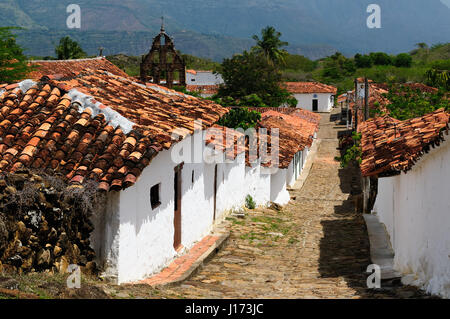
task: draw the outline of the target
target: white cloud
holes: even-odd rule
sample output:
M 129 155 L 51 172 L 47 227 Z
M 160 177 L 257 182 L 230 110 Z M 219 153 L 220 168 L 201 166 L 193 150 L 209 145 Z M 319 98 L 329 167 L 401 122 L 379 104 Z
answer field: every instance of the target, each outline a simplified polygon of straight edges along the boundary
M 450 8 L 450 0 L 440 0 L 441 2 L 449 8 Z

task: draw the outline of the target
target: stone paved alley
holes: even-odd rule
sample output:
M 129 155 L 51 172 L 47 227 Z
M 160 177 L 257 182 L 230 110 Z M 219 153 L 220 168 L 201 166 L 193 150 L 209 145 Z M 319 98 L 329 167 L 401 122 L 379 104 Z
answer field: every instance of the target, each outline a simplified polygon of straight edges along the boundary
M 404 287 L 394 283 L 384 284 L 381 290 L 370 290 L 366 288 L 366 269 L 369 264 L 369 243 L 365 225 L 361 214 L 355 213 L 353 199 L 350 195 L 351 187 L 357 180 L 357 171 L 353 168 L 341 169 L 339 163 L 333 159 L 339 155 L 337 133 L 346 129 L 334 121 L 337 111 L 333 114 L 323 114 L 319 134 L 320 144 L 309 175 L 302 188 L 291 192 L 292 201 L 280 211 L 272 209 L 258 209 L 250 212 L 243 218 L 231 217 L 225 222 L 231 231 L 231 235 L 225 247 L 190 279 L 178 285 L 161 288 L 154 297 L 211 298 L 413 298 L 427 297 L 413 287 Z M 144 290 L 152 288 L 140 286 L 132 288 L 134 297 Z

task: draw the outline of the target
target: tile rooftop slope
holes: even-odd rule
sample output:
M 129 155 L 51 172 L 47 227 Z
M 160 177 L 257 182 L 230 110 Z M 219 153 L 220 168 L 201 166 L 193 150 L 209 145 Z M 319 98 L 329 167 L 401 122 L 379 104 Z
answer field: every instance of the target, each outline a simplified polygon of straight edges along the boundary
M 264 114 L 266 112 L 273 111 L 284 114 L 293 115 L 297 116 L 312 123 L 319 124 L 321 118 L 320 115 L 314 112 L 306 110 L 301 108 L 285 107 L 247 107 L 247 110 L 261 112 L 259 113 Z M 234 107 L 230 107 L 228 108 L 232 108 Z
M 344 102 L 347 100 L 347 94 L 345 93 L 340 95 L 339 94 L 337 101 L 339 102 L 337 103 Z
M 103 71 L 85 69 L 82 74 L 65 81 L 44 77 L 42 81 L 22 93 L 23 82 L 2 87 L 0 95 L 0 172 L 12 172 L 27 167 L 38 169 L 51 169 L 66 176 L 70 183 L 82 183 L 86 178 L 98 181 L 100 190 L 119 190 L 133 185 L 143 170 L 160 150 L 167 149 L 182 137 L 194 133 L 194 120 L 203 120 L 202 129 L 211 126 L 228 110 L 209 101 L 199 99 L 151 84 L 147 86 L 135 82 L 128 78 L 119 76 Z M 171 132 L 179 134 L 177 140 L 171 138 Z
M 303 150 L 306 146 L 310 146 L 312 143 L 312 138 L 306 137 L 304 133 L 300 133 L 301 126 L 297 126 L 290 120 L 286 121 L 282 116 L 266 116 L 260 120 L 258 124 L 260 128 L 267 128 L 269 136 L 272 129 L 278 129 L 279 135 L 278 139 L 279 151 L 279 166 L 277 167 L 284 169 L 288 167 L 297 152 Z M 270 145 L 269 150 L 273 143 L 276 141 L 269 140 Z M 272 167 L 273 163 L 267 163 Z
M 326 93 L 337 94 L 337 89 L 336 87 L 317 82 L 284 82 L 283 85 L 287 90 L 288 92 L 293 93 L 305 94 L 306 93 Z
M 176 133 L 183 136 L 194 132 L 194 120 L 203 120 L 203 129 L 212 125 L 222 116 L 228 112 L 228 110 L 208 100 L 200 99 L 187 95 L 151 83 L 144 85 L 124 77 L 117 76 L 108 72 L 86 69 L 86 72 L 77 77 L 67 80 L 50 80 L 51 83 L 66 91 L 76 88 L 77 90 L 94 98 L 101 108 L 105 105 L 116 111 L 129 120 L 136 124 L 135 126 L 141 128 L 143 134 L 152 136 L 167 149 L 172 145 L 171 133 L 176 129 Z
M 234 108 L 246 108 L 250 111 L 256 111 L 262 113 L 264 113 L 268 111 L 274 111 L 285 114 L 290 114 L 294 112 L 295 110 L 295 108 L 291 107 L 227 107 L 231 109 Z
M 298 108 L 278 107 L 280 108 L 270 107 L 248 107 L 249 110 L 261 112 L 262 118 L 259 125 L 268 129 L 273 128 L 280 128 L 280 138 L 278 142 L 284 145 L 280 145 L 280 168 L 287 168 L 295 153 L 301 150 L 306 146 L 311 147 L 313 134 L 318 131 L 318 126 L 321 118 L 320 115 L 310 111 Z M 268 149 L 270 153 L 270 135 L 260 134 L 257 130 L 256 135 L 256 139 L 252 140 L 246 140 L 246 165 L 250 166 L 254 159 L 255 154 L 250 158 L 249 150 L 250 148 L 249 143 L 253 141 L 252 149 L 261 149 L 261 141 L 268 144 Z M 269 158 L 262 158 L 263 166 L 271 166 Z M 293 150 L 296 152 L 289 152 L 289 148 L 292 147 L 292 142 L 298 141 Z M 292 140 L 286 135 L 293 134 L 295 138 Z M 287 133 L 282 136 L 281 131 Z M 272 117 L 273 121 L 269 121 Z
M 320 122 L 321 118 L 322 117 L 318 114 L 304 109 L 298 108 L 296 108 L 290 115 L 302 118 L 303 119 L 308 121 L 313 124 L 316 124 L 316 131 L 318 130 L 318 126 Z
M 226 158 L 232 160 L 236 158 L 236 156 L 244 152 L 245 150 L 245 135 L 238 131 L 233 129 L 221 126 L 215 124 L 206 130 L 206 144 L 212 146 L 217 150 L 222 152 L 226 150 Z
M 39 60 L 29 61 L 31 66 L 35 66 L 35 70 L 30 73 L 29 78 L 37 80 L 41 79 L 44 75 L 49 76 L 57 75 L 61 77 L 72 77 L 77 75 L 84 71 L 86 68 L 95 69 L 101 69 L 120 76 L 127 77 L 127 74 L 104 57 L 98 57 L 98 58 L 67 60 Z
M 386 176 L 398 174 L 401 171 L 407 172 L 423 154 L 428 152 L 431 146 L 439 145 L 444 139 L 443 129 L 448 136 L 449 120 L 449 113 L 445 112 L 443 108 L 425 116 L 404 121 L 398 121 L 387 116 L 374 118 L 362 123 L 358 130 L 362 135 L 361 143 L 362 151 L 362 162 L 360 166 L 363 176 L 370 176 L 379 175 Z
M 214 94 L 218 93 L 219 87 L 219 85 L 187 85 L 186 87 L 187 91 L 193 92 L 197 92 L 201 94 Z
M 303 119 L 300 113 L 297 117 L 294 112 L 290 115 L 281 113 L 274 111 L 269 111 L 262 114 L 262 120 L 268 117 L 272 117 L 281 119 L 291 126 L 294 131 L 300 135 L 305 138 L 305 146 L 309 147 L 312 145 L 314 134 L 318 129 L 318 123 L 316 123 Z

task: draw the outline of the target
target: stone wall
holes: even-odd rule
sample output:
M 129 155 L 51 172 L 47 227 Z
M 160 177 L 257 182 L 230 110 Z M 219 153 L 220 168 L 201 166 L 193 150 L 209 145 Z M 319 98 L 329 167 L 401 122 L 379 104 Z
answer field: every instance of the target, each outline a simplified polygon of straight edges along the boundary
M 101 203 L 104 196 L 98 193 L 94 184 L 88 184 L 83 187 L 79 186 L 67 186 L 63 181 L 63 177 L 22 171 L 15 174 L 0 175 L 0 271 L 23 273 L 37 271 L 65 272 L 69 264 L 78 264 L 85 273 L 95 273 L 97 268 L 94 260 L 95 254 L 90 245 L 89 237 L 93 229 L 90 217 L 95 210 Z

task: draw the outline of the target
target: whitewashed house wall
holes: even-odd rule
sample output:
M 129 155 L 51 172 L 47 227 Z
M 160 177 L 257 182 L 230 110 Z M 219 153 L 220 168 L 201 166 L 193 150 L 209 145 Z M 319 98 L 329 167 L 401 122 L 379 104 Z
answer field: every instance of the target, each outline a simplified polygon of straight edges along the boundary
M 427 292 L 440 295 L 446 298 L 450 298 L 450 204 L 449 196 L 450 184 L 450 142 L 445 141 L 438 147 L 432 150 L 416 163 L 410 171 L 397 176 L 379 179 L 378 194 L 373 211 L 378 215 L 381 222 L 385 224 L 395 253 L 394 268 L 404 276 L 409 275 L 415 279 L 414 284 L 423 287 Z
M 270 171 L 262 166 L 259 158 L 251 167 L 247 166 L 245 168 L 244 186 L 245 190 L 245 196 L 250 195 L 253 199 L 257 206 L 267 206 L 270 201 L 270 186 L 271 176 Z
M 173 247 L 174 229 L 174 168 L 179 164 L 174 162 L 171 155 L 175 146 L 178 152 L 190 149 L 192 161 L 184 161 L 182 172 L 181 231 L 182 245 L 188 250 L 211 231 L 214 223 L 223 219 L 226 212 L 245 206 L 245 197 L 250 194 L 258 206 L 266 206 L 271 202 L 283 205 L 289 203 L 290 195 L 286 188 L 288 184 L 293 184 L 298 177 L 293 174 L 293 161 L 288 169 L 269 169 L 262 166 L 259 158 L 252 168 L 245 165 L 245 152 L 241 153 L 233 161 L 226 161 L 222 152 L 215 163 L 211 156 L 203 159 L 204 150 L 202 140 L 203 132 L 198 132 L 176 144 L 171 149 L 161 151 L 144 170 L 136 184 L 120 192 L 109 192 L 107 196 L 107 204 L 103 213 L 93 217 L 95 229 L 91 237 L 93 247 L 96 252 L 99 263 L 105 270 L 104 275 L 119 283 L 138 281 L 152 275 L 167 266 L 178 254 Z M 150 188 L 160 183 L 160 205 L 153 210 L 150 201 Z M 217 175 L 216 215 L 214 221 L 214 172 L 217 164 Z M 298 152 L 300 170 L 306 160 L 308 151 L 306 147 L 302 152 Z
M 333 106 L 334 102 L 334 96 L 330 93 L 310 93 L 304 94 L 296 93 L 292 95 L 297 99 L 297 108 L 302 108 L 306 110 L 312 111 L 313 100 L 316 99 L 318 100 L 318 112 L 330 112 Z
M 174 227 L 174 169 L 178 164 L 173 162 L 171 155 L 172 148 L 159 153 L 145 169 L 136 184 L 120 192 L 109 192 L 105 218 L 93 221 L 96 227 L 93 236 L 93 246 L 101 260 L 101 264 L 106 266 L 105 275 L 121 283 L 141 280 L 159 271 L 170 263 L 178 253 L 173 249 Z M 182 171 L 182 199 L 181 203 L 182 227 L 182 244 L 187 250 L 210 232 L 214 222 L 214 175 L 215 163 L 206 163 L 202 161 L 198 163 L 185 162 Z M 216 222 L 224 218 L 224 212 L 243 205 L 245 196 L 244 186 L 245 164 L 243 153 L 233 161 L 222 163 L 219 159 L 218 168 L 218 179 L 216 215 Z M 180 148 L 195 148 L 196 155 L 204 153 L 193 140 L 199 137 L 201 131 L 176 144 Z M 161 204 L 153 210 L 150 203 L 150 187 L 160 183 Z M 192 171 L 194 171 L 194 179 L 192 182 Z
M 290 199 L 290 195 L 287 189 L 287 173 L 288 169 L 278 169 L 272 173 L 271 177 L 270 194 L 270 201 L 276 203 L 280 205 L 284 205 L 288 203 Z
M 196 75 L 189 72 L 186 72 L 186 84 L 189 85 L 216 85 L 224 83 L 222 76 L 219 74 L 214 74 L 213 72 L 209 71 L 196 71 Z
M 299 177 L 303 168 L 303 151 L 300 151 L 296 153 L 287 170 L 286 181 L 288 187 L 292 187 L 295 183 Z

